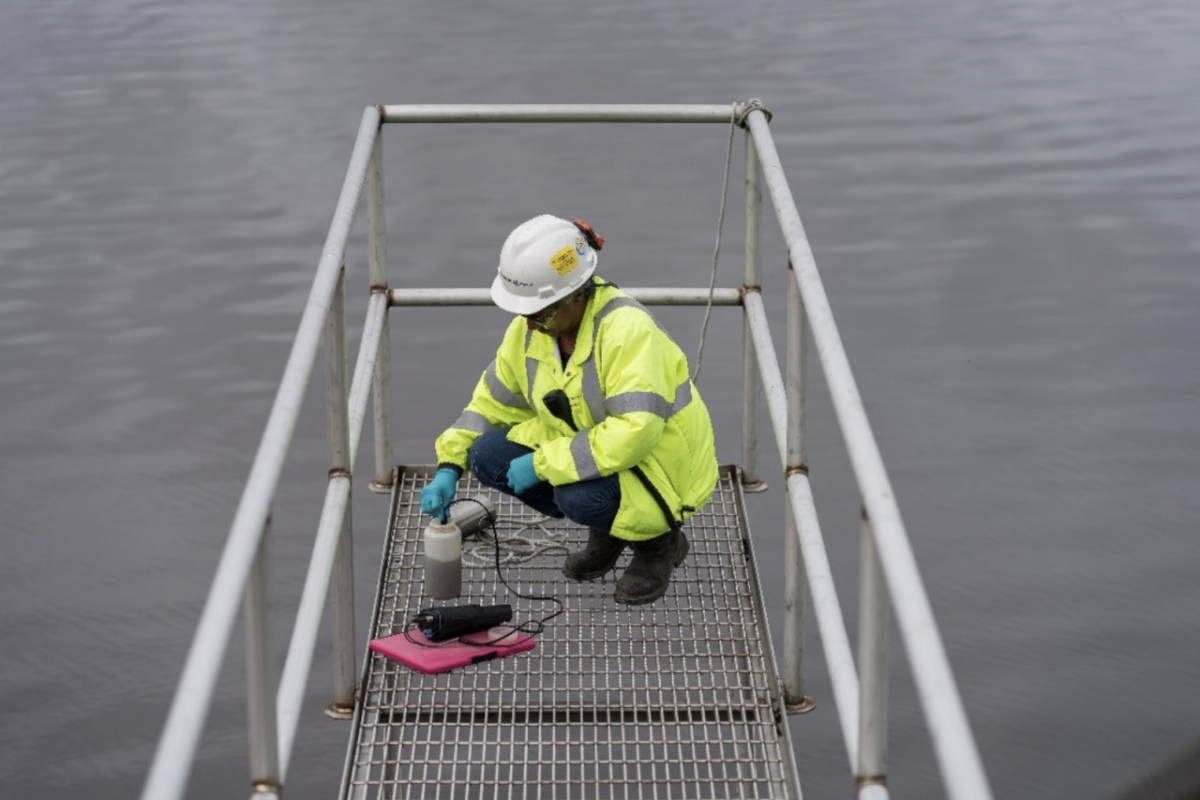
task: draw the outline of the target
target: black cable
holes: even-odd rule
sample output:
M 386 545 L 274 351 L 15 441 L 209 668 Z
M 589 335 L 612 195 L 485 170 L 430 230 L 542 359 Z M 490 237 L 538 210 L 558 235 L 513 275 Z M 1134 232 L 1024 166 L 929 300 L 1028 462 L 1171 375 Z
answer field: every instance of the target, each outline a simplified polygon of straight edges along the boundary
M 536 601 L 555 603 L 558 607 L 557 611 L 540 619 L 509 626 L 513 631 L 523 633 L 531 639 L 544 632 L 546 623 L 565 612 L 565 606 L 557 597 L 528 595 L 520 593 L 509 584 L 503 573 L 501 564 L 499 535 L 495 516 L 485 504 L 474 498 L 461 498 L 450 503 L 451 506 L 463 502 L 473 502 L 483 508 L 489 522 L 479 530 L 481 535 L 484 527 L 490 527 L 495 545 L 495 567 L 498 578 L 509 592 L 519 598 Z M 411 631 L 418 628 L 421 621 L 419 617 L 413 617 L 407 623 L 403 633 L 407 641 L 418 646 L 436 648 L 457 641 L 470 646 L 498 646 L 509 647 L 514 646 L 520 642 L 504 643 L 513 633 L 506 633 L 493 640 L 484 642 L 466 641 L 459 638 L 440 643 L 422 643 L 411 637 Z
M 565 612 L 565 606 L 557 597 L 549 596 L 537 596 L 523 594 L 513 589 L 504 576 L 501 564 L 499 536 L 496 519 L 492 512 L 485 504 L 474 498 L 463 498 L 450 504 L 461 502 L 474 502 L 483 509 L 488 519 L 487 527 L 491 528 L 495 549 L 495 565 L 497 576 L 500 581 L 510 593 L 519 598 L 542 602 L 553 602 L 558 606 L 558 610 L 553 613 L 538 620 L 534 620 L 512 627 L 516 630 L 534 637 L 544 631 L 546 623 Z

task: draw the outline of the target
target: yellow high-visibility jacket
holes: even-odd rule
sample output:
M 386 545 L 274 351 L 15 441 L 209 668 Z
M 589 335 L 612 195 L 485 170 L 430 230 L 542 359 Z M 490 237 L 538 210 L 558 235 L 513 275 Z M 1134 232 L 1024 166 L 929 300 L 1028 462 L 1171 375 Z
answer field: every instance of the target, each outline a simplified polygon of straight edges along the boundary
M 711 416 L 689 376 L 686 356 L 642 305 L 614 286 L 593 278 L 596 285 L 577 334 L 575 350 L 564 368 L 554 336 L 528 330 L 524 317 L 512 320 L 494 359 L 480 378 L 470 402 L 456 422 L 435 441 L 438 463 L 466 470 L 469 449 L 478 436 L 491 429 L 507 429 L 507 439 L 535 450 L 534 469 L 538 476 L 556 486 L 618 473 L 622 500 L 610 534 L 628 540 L 644 540 L 664 533 L 670 526 L 659 505 L 630 468 L 639 467 L 680 522 L 707 503 L 719 478 Z M 547 409 L 542 399 L 553 390 L 562 390 L 568 397 L 578 433 Z

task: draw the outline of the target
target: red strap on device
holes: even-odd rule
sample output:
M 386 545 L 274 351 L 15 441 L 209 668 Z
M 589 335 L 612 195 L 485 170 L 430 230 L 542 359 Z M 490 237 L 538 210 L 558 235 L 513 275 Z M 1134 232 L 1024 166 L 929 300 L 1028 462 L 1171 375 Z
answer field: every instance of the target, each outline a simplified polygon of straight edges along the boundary
M 601 251 L 605 243 L 605 239 L 599 236 L 589 224 L 580 219 L 574 221 L 575 226 L 582 232 L 591 246 L 597 251 Z

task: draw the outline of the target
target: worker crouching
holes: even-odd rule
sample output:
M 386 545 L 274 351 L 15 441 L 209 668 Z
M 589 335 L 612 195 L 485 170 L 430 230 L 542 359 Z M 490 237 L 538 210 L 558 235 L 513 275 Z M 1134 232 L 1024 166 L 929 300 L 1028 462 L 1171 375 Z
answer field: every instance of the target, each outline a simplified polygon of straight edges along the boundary
M 572 580 L 594 580 L 612 571 L 626 545 L 634 555 L 616 585 L 615 600 L 627 604 L 653 603 L 667 591 L 672 571 L 689 552 L 682 524 L 709 500 L 719 477 L 710 414 L 690 378 L 686 356 L 641 304 L 595 274 L 598 253 L 604 242 L 587 224 L 542 215 L 518 226 L 505 241 L 491 294 L 496 305 L 516 315 L 461 416 L 435 442 L 439 469 L 422 494 L 422 511 L 444 519 L 462 473 L 469 467 L 483 484 L 516 497 L 535 510 L 554 518 L 567 518 L 590 529 L 586 548 L 568 555 L 562 571 Z

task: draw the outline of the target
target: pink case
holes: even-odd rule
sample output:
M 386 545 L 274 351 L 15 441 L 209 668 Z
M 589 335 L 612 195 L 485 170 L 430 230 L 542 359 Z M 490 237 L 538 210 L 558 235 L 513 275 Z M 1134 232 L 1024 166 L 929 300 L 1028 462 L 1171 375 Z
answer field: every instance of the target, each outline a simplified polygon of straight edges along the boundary
M 413 641 L 409 641 L 403 633 L 373 640 L 369 644 L 370 649 L 402 664 L 427 674 L 437 674 L 461 667 L 532 650 L 537 645 L 533 639 L 520 633 L 515 633 L 516 642 L 490 645 L 482 644 L 497 638 L 500 634 L 487 631 L 461 636 L 460 640 L 434 647 L 422 646 L 429 642 L 420 631 L 415 629 L 408 632 Z M 472 641 L 477 644 L 465 644 L 463 640 Z

